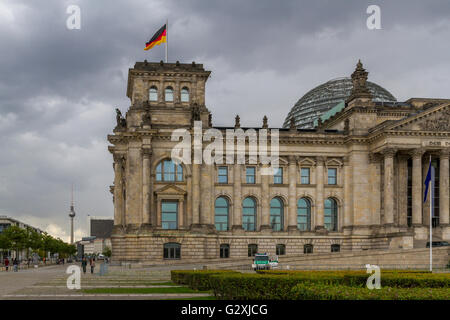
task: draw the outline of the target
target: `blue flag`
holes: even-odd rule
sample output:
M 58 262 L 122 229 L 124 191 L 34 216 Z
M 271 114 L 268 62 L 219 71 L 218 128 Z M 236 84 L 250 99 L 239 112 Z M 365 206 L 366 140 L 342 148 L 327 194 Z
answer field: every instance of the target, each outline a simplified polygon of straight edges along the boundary
M 433 202 L 432 195 L 434 186 L 435 176 L 435 170 L 430 161 L 428 172 L 424 183 L 425 185 L 424 202 L 426 202 L 428 193 L 428 190 L 431 189 L 431 193 L 430 198 L 431 196 L 431 202 Z M 430 204 L 433 205 L 433 203 Z

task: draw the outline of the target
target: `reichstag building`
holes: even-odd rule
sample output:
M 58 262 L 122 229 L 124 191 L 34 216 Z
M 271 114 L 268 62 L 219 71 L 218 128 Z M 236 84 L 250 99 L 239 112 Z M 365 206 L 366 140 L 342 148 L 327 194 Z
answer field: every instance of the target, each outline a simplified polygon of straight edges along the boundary
M 117 261 L 144 262 L 183 260 L 242 258 L 261 252 L 282 255 L 294 255 L 379 249 L 390 249 L 423 247 L 428 237 L 430 202 L 423 203 L 423 184 L 430 157 L 435 168 L 433 234 L 440 239 L 450 241 L 449 197 L 450 99 L 412 98 L 399 103 L 394 96 L 381 86 L 367 81 L 368 73 L 359 61 L 351 77 L 331 80 L 308 92 L 289 112 L 283 127 L 279 129 L 279 169 L 272 175 L 261 175 L 262 163 L 224 164 L 181 164 L 171 159 L 172 148 L 178 143 L 170 138 L 175 129 L 193 130 L 194 121 L 201 121 L 203 130 L 214 128 L 224 133 L 228 129 L 242 128 L 238 116 L 230 127 L 214 127 L 211 113 L 205 104 L 205 86 L 210 73 L 201 64 L 155 63 L 145 61 L 136 63 L 128 75 L 127 94 L 131 102 L 125 116 L 117 109 L 117 125 L 108 139 L 114 162 L 114 185 L 110 187 L 114 203 L 113 258 Z M 261 126 L 253 130 L 271 129 L 266 118 L 261 115 Z

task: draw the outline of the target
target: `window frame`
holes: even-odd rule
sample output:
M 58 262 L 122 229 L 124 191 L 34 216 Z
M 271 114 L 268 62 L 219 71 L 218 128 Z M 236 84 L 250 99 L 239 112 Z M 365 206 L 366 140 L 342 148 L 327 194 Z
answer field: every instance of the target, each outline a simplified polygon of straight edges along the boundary
M 155 180 L 158 182 L 183 182 L 184 180 L 184 169 L 182 165 L 180 164 L 176 164 L 173 160 L 169 159 L 163 159 L 156 165 L 155 174 Z M 174 166 L 174 170 L 173 173 L 169 171 L 166 171 L 165 166 L 166 168 L 166 163 L 170 163 Z M 173 180 L 169 179 L 168 180 L 168 175 L 173 175 L 174 179 Z
M 216 198 L 214 205 L 214 225 L 217 231 L 228 231 L 229 229 L 230 208 L 230 204 L 229 200 L 225 197 L 224 196 L 220 196 Z M 225 230 L 221 229 L 219 230 L 217 227 L 218 222 L 216 222 L 216 218 L 217 216 L 226 216 L 226 226 Z M 221 199 L 225 200 L 226 204 L 226 207 L 220 206 L 219 207 L 217 206 L 217 202 L 220 198 Z M 226 214 L 217 214 L 217 208 L 222 208 L 226 208 L 227 213 Z M 220 222 L 220 225 L 222 225 L 225 223 Z
M 180 102 L 185 103 L 191 102 L 190 101 L 190 93 L 189 88 L 185 86 L 185 87 L 182 88 L 180 92 Z M 187 100 L 183 100 L 183 96 L 185 97 L 187 94 Z M 184 91 L 188 92 L 186 93 L 182 92 Z
M 248 257 L 254 257 L 257 252 L 258 254 L 258 244 L 257 244 L 251 243 L 253 244 L 248 244 Z
M 220 244 L 219 251 L 219 257 L 223 259 L 229 258 L 230 256 L 230 245 L 228 244 Z
M 311 183 L 311 168 L 309 167 L 301 167 L 300 170 L 300 184 L 305 185 L 310 185 Z M 303 170 L 307 170 L 308 173 L 307 178 L 307 183 L 304 183 L 303 180 Z
M 163 259 L 170 260 L 180 260 L 181 258 L 181 244 L 173 242 L 163 243 Z M 173 256 L 171 256 L 171 253 L 173 253 Z M 167 251 L 167 256 L 166 253 L 166 249 Z M 173 251 L 171 250 L 169 249 L 173 249 Z M 177 256 L 178 254 L 178 258 Z
M 312 254 L 314 251 L 314 246 L 311 244 L 304 244 L 304 254 Z
M 331 168 L 327 168 L 327 184 L 330 185 L 338 185 L 338 170 L 337 168 L 329 167 Z M 335 172 L 335 174 L 334 176 L 330 175 L 330 171 L 333 172 Z M 334 177 L 334 183 L 330 183 L 330 179 L 333 179 Z
M 166 230 L 176 230 L 178 229 L 179 219 L 179 202 L 176 200 L 162 200 L 161 203 L 161 229 Z M 163 208 L 164 204 L 169 204 L 167 203 L 172 203 L 176 204 L 176 208 L 175 211 L 163 211 Z M 164 216 L 165 212 L 167 214 L 171 214 L 175 213 L 176 214 L 176 218 L 175 221 L 171 220 L 164 220 Z M 175 228 L 169 228 L 171 227 L 166 228 L 162 225 L 165 223 L 171 223 L 175 222 Z
M 154 85 L 149 88 L 149 101 L 152 102 L 157 102 L 158 100 L 158 88 Z M 153 88 L 155 90 L 154 94 L 156 94 L 156 99 L 152 99 L 152 92 Z
M 275 197 L 270 200 L 269 206 L 270 224 L 272 231 L 277 232 L 285 231 L 284 230 L 284 204 L 283 200 L 279 197 Z M 274 225 L 272 217 L 278 217 L 280 218 L 280 222 L 276 222 L 275 225 L 279 225 L 279 229 L 274 228 Z M 275 199 L 280 205 L 279 207 L 275 207 L 272 203 Z M 273 214 L 272 209 L 279 209 L 279 213 L 275 214 Z
M 167 102 L 174 102 L 174 91 L 173 87 L 169 86 L 167 86 L 164 91 L 164 101 Z M 171 100 L 168 100 L 168 98 L 171 94 Z M 168 94 L 169 92 L 169 96 Z
M 254 166 L 247 166 L 246 169 L 246 184 L 256 184 L 256 167 Z M 249 174 L 249 170 L 251 169 L 253 170 L 253 174 Z M 253 180 L 253 182 L 249 182 L 249 178 L 252 178 Z
M 228 184 L 228 167 L 226 166 L 219 166 L 217 169 L 218 176 L 217 174 L 218 179 L 217 180 L 219 184 Z M 226 174 L 221 174 L 221 169 L 224 169 L 226 172 Z M 221 177 L 225 177 L 225 182 L 221 181 Z
M 330 197 L 330 198 L 325 199 L 324 204 L 324 227 L 330 232 L 334 232 L 338 231 L 338 211 L 339 211 L 338 207 L 338 203 L 336 199 Z M 328 215 L 329 215 L 331 219 L 331 223 L 326 223 L 325 221 Z M 327 207 L 327 201 L 330 201 L 332 205 L 329 207 Z M 328 210 L 332 210 L 328 213 L 327 212 Z M 331 225 L 331 228 L 326 226 Z
M 331 252 L 340 252 L 341 245 L 339 244 L 332 244 L 331 247 Z M 337 247 L 337 251 L 336 249 Z
M 286 245 L 284 244 L 276 244 L 276 255 L 280 256 L 281 255 L 286 255 Z M 281 249 L 282 249 L 282 251 L 278 250 Z
M 273 184 L 283 184 L 283 167 L 278 167 L 277 172 L 273 174 Z M 279 181 L 277 179 L 278 177 Z
M 257 204 L 256 200 L 252 197 L 246 197 L 242 202 L 242 226 L 245 231 L 253 232 L 256 231 L 257 223 Z M 244 202 L 248 199 L 251 200 L 253 204 L 253 206 L 252 207 L 248 206 L 244 206 Z M 252 223 L 246 223 L 244 219 L 246 217 L 252 217 L 253 221 Z M 245 213 L 245 209 L 250 209 L 250 207 L 254 211 L 252 215 L 248 214 Z M 248 226 L 250 224 L 254 225 L 252 229 L 249 229 Z M 244 226 L 247 225 L 247 228 Z
M 305 231 L 303 232 L 311 231 L 311 212 L 312 204 L 309 198 L 303 197 L 297 201 L 297 227 L 299 231 Z M 299 228 L 299 224 L 303 224 L 304 223 L 299 223 L 299 217 L 305 217 L 306 215 L 306 229 Z M 306 203 L 306 207 L 300 207 L 300 203 L 302 200 Z M 300 214 L 300 209 L 306 209 L 306 214 Z

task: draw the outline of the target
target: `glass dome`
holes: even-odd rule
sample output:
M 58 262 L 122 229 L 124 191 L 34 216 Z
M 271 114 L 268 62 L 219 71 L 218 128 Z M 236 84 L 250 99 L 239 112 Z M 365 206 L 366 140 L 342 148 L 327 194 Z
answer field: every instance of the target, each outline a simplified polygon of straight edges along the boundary
M 352 80 L 348 77 L 344 77 L 331 80 L 314 88 L 308 92 L 301 98 L 298 101 L 290 111 L 284 122 L 283 127 L 289 129 L 291 117 L 295 118 L 295 124 L 297 128 L 314 128 L 314 121 L 326 112 L 341 102 L 346 100 L 350 96 L 352 88 Z M 373 101 L 377 102 L 382 101 L 389 102 L 393 102 L 397 101 L 393 95 L 385 89 L 375 83 L 367 81 L 367 85 L 373 96 Z

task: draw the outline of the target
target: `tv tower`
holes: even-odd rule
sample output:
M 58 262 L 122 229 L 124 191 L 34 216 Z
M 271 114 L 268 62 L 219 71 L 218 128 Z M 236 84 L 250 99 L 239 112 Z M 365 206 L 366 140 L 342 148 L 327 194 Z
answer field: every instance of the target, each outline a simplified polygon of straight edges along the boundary
M 71 224 L 70 239 L 70 244 L 73 244 L 74 236 L 73 224 L 73 220 L 75 216 L 74 206 L 73 193 L 73 183 L 72 185 L 71 196 L 71 200 L 70 211 L 69 216 L 71 220 Z

